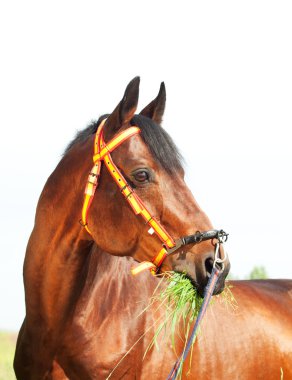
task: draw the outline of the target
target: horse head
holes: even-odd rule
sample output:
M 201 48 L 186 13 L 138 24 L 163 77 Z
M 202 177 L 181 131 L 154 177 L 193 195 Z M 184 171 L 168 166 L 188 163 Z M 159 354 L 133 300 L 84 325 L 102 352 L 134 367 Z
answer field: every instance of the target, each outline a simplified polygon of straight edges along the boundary
M 195 239 L 181 242 L 181 236 L 193 236 L 198 231 L 208 231 L 213 229 L 208 218 L 198 205 L 184 180 L 184 172 L 180 155 L 174 143 L 165 130 L 160 126 L 164 112 L 166 97 L 165 87 L 162 83 L 157 97 L 137 115 L 135 113 L 138 105 L 139 85 L 138 76 L 128 84 L 122 99 L 112 113 L 101 118 L 96 126 L 97 134 L 95 141 L 94 165 L 88 180 L 89 191 L 83 207 L 83 224 L 87 230 L 87 239 L 93 239 L 100 248 L 113 255 L 122 256 L 131 256 L 139 262 L 153 263 L 146 267 L 159 272 L 171 271 L 184 272 L 202 294 L 214 265 L 215 253 L 213 240 L 200 241 Z M 215 293 L 224 289 L 224 281 L 230 266 L 227 258 Z M 220 244 L 220 255 L 225 255 Z

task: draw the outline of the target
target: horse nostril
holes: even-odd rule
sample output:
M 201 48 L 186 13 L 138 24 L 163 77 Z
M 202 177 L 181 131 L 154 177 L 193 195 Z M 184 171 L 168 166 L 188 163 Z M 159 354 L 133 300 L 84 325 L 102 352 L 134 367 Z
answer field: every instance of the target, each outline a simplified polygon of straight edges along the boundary
M 205 267 L 207 276 L 208 278 L 211 274 L 213 267 L 214 260 L 211 258 L 207 258 L 205 261 Z

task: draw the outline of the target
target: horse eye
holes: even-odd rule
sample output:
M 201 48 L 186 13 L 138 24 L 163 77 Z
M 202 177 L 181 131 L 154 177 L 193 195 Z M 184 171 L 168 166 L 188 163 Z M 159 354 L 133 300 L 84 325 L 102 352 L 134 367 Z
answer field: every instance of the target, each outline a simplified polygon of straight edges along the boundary
M 145 182 L 149 180 L 149 175 L 147 171 L 143 170 L 137 172 L 133 175 L 136 181 L 141 183 Z

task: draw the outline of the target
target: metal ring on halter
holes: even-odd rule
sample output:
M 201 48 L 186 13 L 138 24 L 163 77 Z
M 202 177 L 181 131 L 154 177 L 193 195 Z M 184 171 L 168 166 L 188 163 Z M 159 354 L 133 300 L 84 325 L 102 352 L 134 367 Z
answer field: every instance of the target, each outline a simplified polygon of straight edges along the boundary
M 220 244 L 222 243 L 218 242 L 215 246 L 215 257 L 213 265 L 214 269 L 215 268 L 217 263 L 220 268 L 220 270 L 222 273 L 225 267 L 224 261 L 225 262 L 227 258 L 227 254 L 224 249 L 223 251 L 224 253 L 224 257 L 222 258 L 219 257 L 219 252 Z
M 218 235 L 218 239 L 220 243 L 224 243 L 228 240 L 228 236 L 229 234 L 222 230 L 221 230 Z

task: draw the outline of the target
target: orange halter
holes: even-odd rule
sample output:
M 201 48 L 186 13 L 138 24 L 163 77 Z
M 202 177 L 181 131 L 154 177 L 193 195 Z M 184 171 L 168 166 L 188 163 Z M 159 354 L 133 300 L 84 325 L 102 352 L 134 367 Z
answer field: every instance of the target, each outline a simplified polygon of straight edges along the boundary
M 106 119 L 103 119 L 97 130 L 94 143 L 94 152 L 93 159 L 94 165 L 89 175 L 85 190 L 85 195 L 82 210 L 81 224 L 85 227 L 88 232 L 91 233 L 87 223 L 88 214 L 99 180 L 101 165 L 101 161 L 103 160 L 109 172 L 117 184 L 125 198 L 130 205 L 136 215 L 141 215 L 145 221 L 150 226 L 149 235 L 155 233 L 163 243 L 163 247 L 153 259 L 152 262 L 145 261 L 141 263 L 136 267 L 131 269 L 133 275 L 137 274 L 147 269 L 154 275 L 158 270 L 168 253 L 168 249 L 174 248 L 176 244 L 172 238 L 156 219 L 150 213 L 139 197 L 129 185 L 113 161 L 110 153 L 127 139 L 139 133 L 140 129 L 137 127 L 131 127 L 115 136 L 109 143 L 105 143 L 103 136 L 103 129 Z

